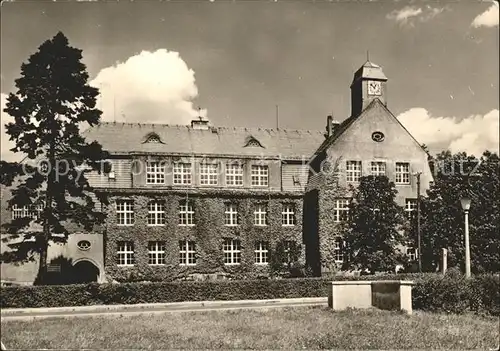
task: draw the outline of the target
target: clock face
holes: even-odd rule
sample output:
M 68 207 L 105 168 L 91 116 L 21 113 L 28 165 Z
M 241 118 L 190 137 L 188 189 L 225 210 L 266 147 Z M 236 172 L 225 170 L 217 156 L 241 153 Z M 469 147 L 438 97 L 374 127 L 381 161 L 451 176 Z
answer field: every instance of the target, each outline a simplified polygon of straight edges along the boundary
M 381 83 L 377 81 L 370 81 L 372 82 L 368 82 L 368 94 L 371 95 L 381 95 L 382 92 Z

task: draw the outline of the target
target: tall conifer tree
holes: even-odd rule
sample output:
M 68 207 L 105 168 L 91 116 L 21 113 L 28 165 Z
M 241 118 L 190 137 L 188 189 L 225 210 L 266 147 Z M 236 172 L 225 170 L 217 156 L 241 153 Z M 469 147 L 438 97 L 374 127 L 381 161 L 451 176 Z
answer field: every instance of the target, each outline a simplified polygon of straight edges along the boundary
M 28 215 L 3 224 L 9 236 L 3 240 L 13 249 L 1 256 L 4 262 L 33 260 L 36 253 L 39 258 L 38 280 L 43 283 L 46 271 L 48 246 L 52 242 L 66 242 L 69 232 L 68 227 L 75 226 L 90 231 L 105 221 L 105 215 L 96 209 L 93 192 L 100 203 L 106 203 L 105 196 L 95 193 L 84 175 L 90 171 L 101 171 L 108 155 L 96 141 L 89 142 L 80 134 L 80 128 L 98 124 L 102 113 L 96 106 L 97 89 L 88 84 L 89 76 L 83 63 L 81 50 L 70 46 L 68 40 L 61 31 L 51 39 L 46 41 L 21 66 L 21 77 L 14 82 L 18 91 L 9 94 L 4 111 L 15 119 L 6 125 L 6 132 L 15 144 L 11 151 L 27 155 L 22 163 L 0 162 L 0 179 L 3 185 L 12 186 L 12 196 L 8 203 L 8 209 L 28 207 Z

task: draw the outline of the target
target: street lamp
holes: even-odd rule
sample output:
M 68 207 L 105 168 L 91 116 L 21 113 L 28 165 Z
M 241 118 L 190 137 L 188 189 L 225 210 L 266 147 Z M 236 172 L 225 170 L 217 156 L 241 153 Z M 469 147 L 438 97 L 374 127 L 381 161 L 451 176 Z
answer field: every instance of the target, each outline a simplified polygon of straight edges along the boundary
M 422 268 L 421 247 L 421 197 L 420 193 L 421 181 L 421 176 L 422 172 L 421 171 L 414 173 L 414 175 L 416 177 L 417 181 L 417 235 L 418 257 L 418 268 L 420 273 L 422 272 Z
M 464 212 L 465 218 L 465 270 L 465 274 L 468 279 L 471 276 L 470 257 L 469 230 L 468 215 L 471 203 L 471 199 L 467 197 L 464 197 L 460 199 L 461 205 Z

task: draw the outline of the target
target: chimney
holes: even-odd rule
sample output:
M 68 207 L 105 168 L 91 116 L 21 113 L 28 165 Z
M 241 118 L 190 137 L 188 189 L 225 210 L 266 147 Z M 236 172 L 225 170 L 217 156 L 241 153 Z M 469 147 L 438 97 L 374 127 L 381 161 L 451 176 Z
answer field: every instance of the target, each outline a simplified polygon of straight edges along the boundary
M 193 129 L 200 130 L 208 130 L 209 128 L 209 120 L 201 116 L 200 116 L 197 118 L 192 120 L 191 122 L 191 126 Z
M 326 137 L 329 138 L 333 133 L 333 118 L 330 114 L 328 117 L 327 115 L 327 121 L 326 132 L 327 130 Z
M 331 115 L 330 115 L 328 116 L 327 117 L 327 121 L 326 132 L 325 137 L 328 138 L 332 136 L 335 132 L 338 127 L 340 126 L 340 122 L 336 120 L 335 121 Z

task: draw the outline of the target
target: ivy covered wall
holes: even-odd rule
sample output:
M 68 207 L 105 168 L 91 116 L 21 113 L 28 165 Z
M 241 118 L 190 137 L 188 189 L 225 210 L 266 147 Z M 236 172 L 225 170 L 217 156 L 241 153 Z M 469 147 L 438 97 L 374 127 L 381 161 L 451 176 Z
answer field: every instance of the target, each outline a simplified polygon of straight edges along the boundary
M 305 195 L 304 200 L 304 237 L 306 241 L 306 251 L 307 265 L 311 267 L 315 275 L 319 277 L 322 273 L 331 272 L 336 272 L 342 269 L 342 264 L 335 261 L 335 242 L 338 237 L 342 237 L 342 224 L 335 222 L 334 216 L 335 200 L 341 198 L 347 198 L 351 196 L 347 188 L 340 185 L 339 180 L 339 173 L 330 166 L 335 164 L 338 160 L 328 160 L 330 164 L 323 163 L 320 167 L 318 162 L 319 169 L 325 169 L 319 175 L 318 179 L 315 183 L 315 188 L 309 190 Z
M 223 273 L 235 278 L 249 278 L 269 275 L 268 266 L 255 264 L 254 251 L 255 241 L 268 241 L 271 249 L 275 248 L 277 242 L 285 240 L 294 241 L 304 247 L 302 236 L 302 223 L 303 197 L 302 193 L 270 193 L 245 191 L 233 192 L 212 190 L 198 191 L 185 191 L 173 190 L 160 193 L 149 191 L 132 190 L 113 193 L 110 198 L 110 204 L 107 208 L 108 214 L 105 237 L 106 245 L 105 264 L 106 274 L 119 281 L 130 280 L 149 280 L 153 281 L 181 279 L 191 274 Z M 116 199 L 128 199 L 134 201 L 135 222 L 134 226 L 117 226 L 115 204 Z M 224 265 L 224 257 L 222 247 L 225 238 L 241 240 L 241 265 Z M 118 241 L 134 241 L 135 266 L 117 266 L 117 245 Z M 191 240 L 196 242 L 196 255 L 197 261 L 195 266 L 179 266 L 179 241 Z M 147 226 L 148 204 L 152 200 L 164 202 L 166 222 L 164 226 Z M 165 241 L 165 265 L 155 266 L 148 265 L 148 241 Z M 194 226 L 179 226 L 179 203 L 187 199 L 193 202 L 194 208 Z M 235 227 L 224 226 L 225 203 L 236 203 L 238 208 L 239 225 Z M 268 225 L 262 227 L 254 226 L 254 206 L 259 203 L 266 203 L 268 208 Z M 282 203 L 293 203 L 295 208 L 295 227 L 282 227 Z
M 335 262 L 334 248 L 336 239 L 343 236 L 341 223 L 336 223 L 334 220 L 334 199 L 346 197 L 346 193 L 344 189 L 338 187 L 336 188 L 329 188 L 323 189 L 319 192 L 318 201 L 318 240 L 321 269 L 321 273 L 328 272 L 334 272 L 338 271 L 342 268 L 342 264 Z

